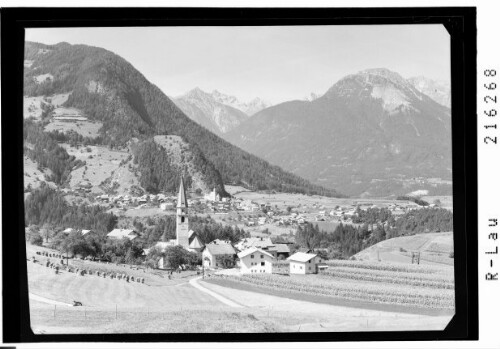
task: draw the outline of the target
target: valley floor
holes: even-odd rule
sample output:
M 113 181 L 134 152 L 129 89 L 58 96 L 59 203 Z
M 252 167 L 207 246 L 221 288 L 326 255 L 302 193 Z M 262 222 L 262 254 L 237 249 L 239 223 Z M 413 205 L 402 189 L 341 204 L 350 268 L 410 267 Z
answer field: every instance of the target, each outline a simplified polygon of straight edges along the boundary
M 98 277 L 94 275 L 79 276 L 66 272 L 56 275 L 53 270 L 38 263 L 28 262 L 31 325 L 34 333 L 178 333 L 243 332 L 352 331 L 439 330 L 444 329 L 452 316 L 451 312 L 429 315 L 424 312 L 418 313 L 391 311 L 391 307 L 347 306 L 345 302 L 334 305 L 276 296 L 241 288 L 235 288 L 199 280 L 201 286 L 240 306 L 231 306 L 192 286 L 189 282 L 196 274 L 181 274 L 170 281 L 146 272 L 146 284 L 128 283 L 122 280 Z M 83 307 L 73 307 L 64 304 L 72 304 L 74 299 L 82 302 Z

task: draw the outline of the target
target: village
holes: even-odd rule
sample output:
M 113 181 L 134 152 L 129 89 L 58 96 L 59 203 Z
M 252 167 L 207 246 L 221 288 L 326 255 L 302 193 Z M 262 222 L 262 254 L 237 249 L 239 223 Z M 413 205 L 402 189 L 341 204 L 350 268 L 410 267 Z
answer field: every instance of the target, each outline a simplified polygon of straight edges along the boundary
M 384 207 L 396 216 L 424 207 L 410 201 L 398 203 L 385 203 L 377 205 L 366 203 L 346 205 L 337 205 L 332 208 L 319 203 L 299 204 L 295 207 L 272 205 L 269 201 L 261 202 L 234 196 L 221 198 L 215 190 L 197 198 L 189 198 L 182 179 L 177 197 L 163 194 L 147 194 L 139 196 L 127 195 L 112 196 L 104 194 L 95 197 L 96 203 L 121 211 L 157 208 L 159 214 L 176 215 L 176 238 L 168 241 L 158 241 L 155 245 L 143 250 L 144 258 L 153 250 L 163 255 L 168 247 L 181 246 L 187 251 L 195 253 L 201 257 L 202 263 L 197 267 L 204 270 L 231 269 L 240 273 L 270 273 L 283 272 L 283 261 L 289 263 L 286 273 L 299 274 L 317 273 L 328 267 L 317 252 L 322 250 L 302 247 L 291 252 L 291 247 L 295 242 L 294 235 L 281 234 L 287 238 L 280 239 L 279 243 L 273 243 L 277 234 L 269 233 L 269 227 L 276 229 L 285 227 L 289 229 L 295 229 L 308 223 L 318 224 L 331 222 L 353 224 L 360 210 Z M 240 223 L 241 227 L 260 229 L 264 226 L 268 234 L 253 234 L 236 242 L 218 239 L 204 243 L 199 237 L 197 233 L 189 228 L 189 215 L 193 213 L 197 215 L 213 215 L 213 217 L 239 217 L 232 219 L 224 219 L 220 221 L 229 224 Z M 114 229 L 105 236 L 108 240 L 119 241 L 124 239 L 141 241 L 141 234 L 132 227 Z M 97 233 L 90 229 L 75 229 L 69 226 L 62 233 L 66 235 L 76 232 L 87 237 Z M 164 256 L 157 261 L 156 268 L 165 270 L 171 270 L 168 259 Z M 190 196 L 197 196 L 193 191 Z

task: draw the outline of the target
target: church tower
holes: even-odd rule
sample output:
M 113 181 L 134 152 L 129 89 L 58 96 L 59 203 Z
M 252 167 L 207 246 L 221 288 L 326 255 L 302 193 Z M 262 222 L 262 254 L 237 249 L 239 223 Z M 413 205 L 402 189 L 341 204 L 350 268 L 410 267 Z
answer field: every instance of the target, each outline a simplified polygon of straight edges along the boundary
M 177 203 L 177 208 L 176 231 L 176 244 L 181 246 L 187 249 L 189 246 L 189 240 L 188 217 L 188 204 L 185 191 L 183 179 L 182 177 L 181 179 L 179 191 Z

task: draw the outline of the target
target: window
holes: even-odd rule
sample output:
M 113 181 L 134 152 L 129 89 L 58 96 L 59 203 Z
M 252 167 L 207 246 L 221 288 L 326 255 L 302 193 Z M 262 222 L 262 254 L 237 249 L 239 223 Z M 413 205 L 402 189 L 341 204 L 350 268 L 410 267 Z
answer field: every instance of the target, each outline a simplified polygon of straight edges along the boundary
M 253 253 L 251 256 L 252 260 L 254 257 Z
M 308 270 L 311 270 L 311 267 L 309 265 Z
M 265 257 L 264 256 L 262 253 L 260 257 L 261 259 Z
M 185 219 L 185 218 L 183 215 L 181 218 L 181 223 L 184 223 Z
M 301 269 L 303 269 L 301 265 L 300 268 Z
M 261 262 L 261 266 L 265 266 L 265 262 Z
M 307 261 L 310 263 L 311 263 L 311 260 Z

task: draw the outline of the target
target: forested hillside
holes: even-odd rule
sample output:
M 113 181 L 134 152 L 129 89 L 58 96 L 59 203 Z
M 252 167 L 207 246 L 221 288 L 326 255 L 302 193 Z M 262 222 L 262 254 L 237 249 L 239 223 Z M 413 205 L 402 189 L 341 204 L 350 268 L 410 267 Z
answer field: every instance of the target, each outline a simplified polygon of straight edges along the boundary
M 331 189 L 326 189 L 285 171 L 230 144 L 188 118 L 159 88 L 152 84 L 127 61 L 107 50 L 83 45 L 70 45 L 65 43 L 49 46 L 26 42 L 26 59 L 34 62 L 25 69 L 25 94 L 30 96 L 72 92 L 65 106 L 78 108 L 84 112 L 88 118 L 102 122 L 103 126 L 100 130 L 100 139 L 102 143 L 111 147 L 124 146 L 133 136 L 143 141 L 155 135 L 176 135 L 182 137 L 186 142 L 200 150 L 207 164 L 202 165 L 208 167 L 213 166 L 220 174 L 224 183 L 240 184 L 253 189 L 265 190 L 270 189 L 279 191 L 338 196 L 338 191 Z M 36 78 L 47 74 L 53 77 L 40 82 Z

